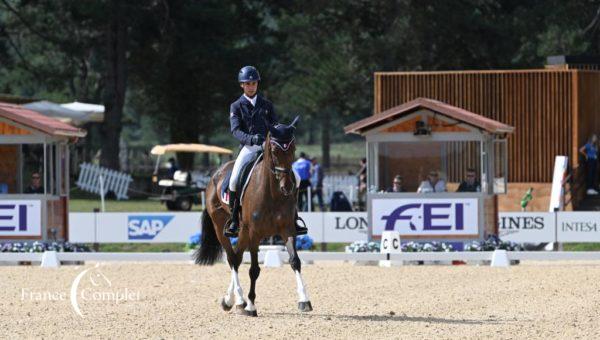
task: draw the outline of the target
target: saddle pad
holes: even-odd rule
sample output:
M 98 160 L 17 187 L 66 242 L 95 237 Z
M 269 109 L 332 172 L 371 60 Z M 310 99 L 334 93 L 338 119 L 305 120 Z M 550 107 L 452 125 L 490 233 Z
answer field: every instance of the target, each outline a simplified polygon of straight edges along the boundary
M 250 177 L 253 171 L 257 164 L 259 164 L 262 159 L 263 153 L 259 152 L 243 166 L 241 170 L 240 176 L 236 185 L 236 192 L 240 193 L 240 206 L 242 205 L 242 201 L 245 190 L 249 182 Z M 224 203 L 229 205 L 229 185 L 232 173 L 232 169 L 226 172 L 221 191 L 220 199 Z

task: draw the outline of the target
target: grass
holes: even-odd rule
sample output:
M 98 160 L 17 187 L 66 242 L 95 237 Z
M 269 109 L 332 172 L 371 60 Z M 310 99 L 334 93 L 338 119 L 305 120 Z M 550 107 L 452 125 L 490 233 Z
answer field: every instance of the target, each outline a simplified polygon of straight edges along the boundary
M 366 156 L 366 146 L 365 142 L 353 142 L 349 143 L 337 143 L 331 144 L 330 149 L 331 170 L 335 172 L 345 172 L 350 170 L 355 171 L 359 168 L 359 161 Z M 310 157 L 316 156 L 321 163 L 322 161 L 322 152 L 320 144 L 306 145 L 308 144 L 298 144 L 296 154 L 298 156 L 300 152 L 304 152 Z
M 183 243 L 103 243 L 99 245 L 99 251 L 102 252 L 187 252 L 188 250 L 187 245 Z M 88 244 L 89 248 L 93 248 L 93 244 Z
M 105 202 L 106 212 L 159 212 L 168 211 L 165 205 L 160 203 L 159 201 L 149 200 L 125 200 L 121 201 L 113 200 L 106 200 Z M 93 212 L 95 208 L 100 209 L 101 205 L 100 199 L 69 199 L 69 212 Z M 200 205 L 194 205 L 191 211 L 201 212 L 202 210 Z
M 564 251 L 600 251 L 600 243 L 565 243 L 567 244 L 563 244 L 563 247 Z

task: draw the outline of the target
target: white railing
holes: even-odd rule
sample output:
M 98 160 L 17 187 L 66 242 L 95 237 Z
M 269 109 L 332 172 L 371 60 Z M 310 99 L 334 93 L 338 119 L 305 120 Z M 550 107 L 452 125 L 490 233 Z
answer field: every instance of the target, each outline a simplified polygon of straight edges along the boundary
M 131 175 L 88 163 L 81 163 L 80 168 L 79 177 L 76 184 L 81 190 L 97 194 L 102 196 L 108 192 L 111 191 L 115 193 L 117 199 L 128 199 L 127 193 L 131 182 L 133 181 Z
M 302 251 L 298 254 L 303 261 L 416 261 L 450 262 L 455 261 L 493 261 L 495 252 L 491 251 L 471 252 L 408 252 L 391 254 L 375 253 L 313 252 L 309 251 Z M 50 253 L 59 261 L 123 261 L 127 262 L 158 261 L 192 262 L 192 252 L 154 253 L 142 253 L 78 252 L 70 253 L 64 252 L 48 252 L 44 253 L 0 253 L 0 262 L 19 262 L 23 261 L 40 262 Z M 537 252 L 517 251 L 507 251 L 504 256 L 509 260 L 562 261 L 595 261 L 600 260 L 600 252 L 583 251 L 579 252 L 553 252 L 541 251 Z M 259 261 L 263 262 L 266 251 L 259 251 Z M 288 257 L 286 252 L 280 252 L 281 259 L 285 261 Z M 250 261 L 250 255 L 247 251 L 244 255 L 244 262 Z
M 357 192 L 358 178 L 354 175 L 348 175 L 330 174 L 332 175 L 325 174 L 323 181 L 323 196 L 325 203 L 329 202 L 334 192 L 338 191 L 342 191 L 346 196 L 349 200 L 351 204 L 356 201 L 357 196 Z

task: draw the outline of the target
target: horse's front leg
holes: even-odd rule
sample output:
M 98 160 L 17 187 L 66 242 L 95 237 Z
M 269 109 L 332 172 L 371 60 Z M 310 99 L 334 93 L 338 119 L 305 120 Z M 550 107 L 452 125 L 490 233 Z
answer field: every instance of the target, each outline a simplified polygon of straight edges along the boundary
M 312 306 L 307 292 L 306 287 L 301 274 L 301 261 L 297 253 L 296 246 L 296 237 L 289 237 L 286 243 L 286 247 L 289 254 L 289 262 L 291 266 L 294 271 L 296 279 L 298 296 L 298 307 L 300 311 L 304 312 L 308 312 L 312 311 Z
M 255 290 L 257 278 L 258 278 L 260 273 L 260 269 L 258 259 L 258 248 L 253 246 L 250 250 L 251 260 L 251 266 L 249 272 L 250 280 L 251 278 L 250 289 L 248 295 L 248 301 L 247 305 L 245 309 L 245 314 L 251 316 L 257 316 L 257 313 L 255 305 L 255 296 L 256 298 Z

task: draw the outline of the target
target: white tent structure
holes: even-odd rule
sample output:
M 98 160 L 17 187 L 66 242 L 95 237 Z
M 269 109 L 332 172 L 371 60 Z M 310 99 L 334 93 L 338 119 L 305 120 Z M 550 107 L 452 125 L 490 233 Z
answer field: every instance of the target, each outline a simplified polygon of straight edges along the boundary
M 60 104 L 61 107 L 72 110 L 77 111 L 86 115 L 87 122 L 104 122 L 104 117 L 105 107 L 102 105 L 85 103 L 77 102 L 70 103 Z
M 80 103 L 77 102 L 65 104 L 59 104 L 45 100 L 29 103 L 22 106 L 28 109 L 40 113 L 46 116 L 55 118 L 63 122 L 79 126 L 89 122 L 102 122 L 104 119 L 104 106 L 100 105 Z

